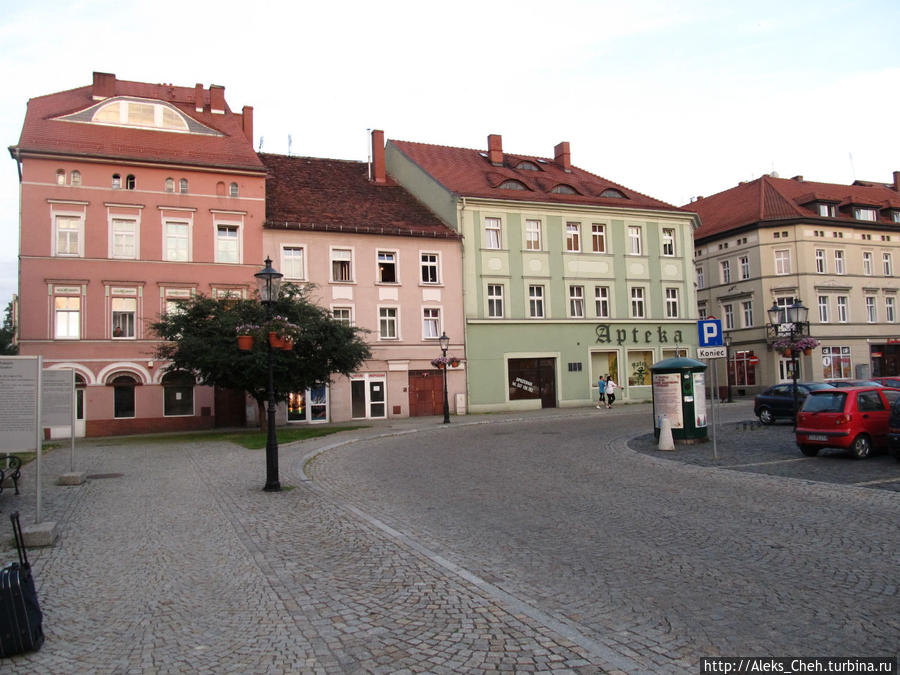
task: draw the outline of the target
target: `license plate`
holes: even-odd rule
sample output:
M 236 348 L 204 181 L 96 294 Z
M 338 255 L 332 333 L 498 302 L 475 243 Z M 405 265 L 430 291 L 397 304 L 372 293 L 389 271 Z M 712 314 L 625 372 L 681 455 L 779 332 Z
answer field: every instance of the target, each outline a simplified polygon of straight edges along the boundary
M 819 441 L 824 442 L 828 440 L 827 435 L 823 434 L 808 434 L 807 438 L 810 441 Z

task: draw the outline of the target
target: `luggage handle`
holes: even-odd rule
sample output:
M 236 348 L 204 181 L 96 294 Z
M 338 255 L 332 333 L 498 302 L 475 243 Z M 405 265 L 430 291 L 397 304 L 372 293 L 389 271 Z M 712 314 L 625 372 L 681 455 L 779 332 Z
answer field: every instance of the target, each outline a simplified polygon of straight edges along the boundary
M 20 523 L 19 512 L 15 510 L 10 516 L 17 548 L 20 564 L 23 570 L 29 569 L 29 565 Z

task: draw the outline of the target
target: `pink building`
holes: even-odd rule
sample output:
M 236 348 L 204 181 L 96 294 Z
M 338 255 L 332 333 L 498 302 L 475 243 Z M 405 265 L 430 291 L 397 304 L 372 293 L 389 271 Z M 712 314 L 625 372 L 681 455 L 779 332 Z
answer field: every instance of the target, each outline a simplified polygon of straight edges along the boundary
M 373 357 L 351 378 L 337 377 L 328 385 L 292 396 L 288 419 L 314 422 L 441 414 L 443 407 L 443 373 L 430 363 L 441 354 L 438 339 L 444 331 L 451 339 L 448 356 L 464 357 L 460 236 L 386 175 L 383 132 L 373 132 L 373 163 L 260 154 L 268 172 L 263 249 L 290 283 L 314 283 L 313 298 L 335 316 L 370 331 L 368 341 Z M 457 403 L 465 403 L 465 363 L 447 369 L 450 411 L 458 412 Z
M 263 265 L 262 230 L 265 213 L 265 169 L 253 149 L 252 107 L 235 114 L 226 104 L 223 86 L 190 87 L 122 81 L 111 74 L 95 73 L 92 85 L 30 99 L 20 141 L 9 149 L 19 168 L 21 187 L 20 238 L 20 354 L 43 354 L 45 367 L 74 367 L 78 386 L 78 435 L 100 435 L 227 426 L 244 423 L 244 397 L 195 385 L 191 376 L 163 373 L 163 364 L 154 360 L 155 342 L 148 326 L 176 300 L 197 294 L 249 296 L 255 286 L 254 273 Z

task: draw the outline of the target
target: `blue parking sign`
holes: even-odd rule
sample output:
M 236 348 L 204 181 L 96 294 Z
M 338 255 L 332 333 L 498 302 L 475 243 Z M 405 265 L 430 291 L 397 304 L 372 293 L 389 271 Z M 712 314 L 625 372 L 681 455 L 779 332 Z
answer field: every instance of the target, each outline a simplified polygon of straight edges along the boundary
M 700 347 L 719 346 L 723 346 L 723 335 L 721 327 L 721 321 L 715 318 L 698 321 L 698 335 Z

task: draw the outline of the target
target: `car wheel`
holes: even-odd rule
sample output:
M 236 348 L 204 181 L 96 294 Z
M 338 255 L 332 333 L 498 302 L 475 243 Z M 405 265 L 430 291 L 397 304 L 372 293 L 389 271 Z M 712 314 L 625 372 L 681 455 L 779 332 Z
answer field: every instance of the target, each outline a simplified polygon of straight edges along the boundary
M 800 445 L 800 449 L 803 455 L 810 457 L 814 457 L 818 455 L 819 451 L 819 448 L 815 446 L 805 445 Z
M 871 442 L 868 436 L 864 434 L 860 434 L 853 442 L 850 448 L 851 455 L 856 459 L 864 459 L 869 456 L 871 449 Z
M 758 415 L 760 422 L 767 425 L 773 424 L 775 421 L 775 417 L 771 409 L 765 406 L 760 408 Z

